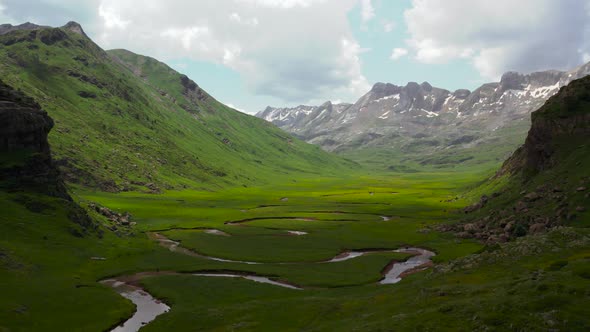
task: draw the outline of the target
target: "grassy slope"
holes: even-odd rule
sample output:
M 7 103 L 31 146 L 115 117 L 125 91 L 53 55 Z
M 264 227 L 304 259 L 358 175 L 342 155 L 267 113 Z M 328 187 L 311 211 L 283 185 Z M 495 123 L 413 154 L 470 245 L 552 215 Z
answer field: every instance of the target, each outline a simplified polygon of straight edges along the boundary
M 387 170 L 397 172 L 420 172 L 425 171 L 435 172 L 439 171 L 448 172 L 470 172 L 477 169 L 484 170 L 497 169 L 508 156 L 519 146 L 523 143 L 528 129 L 531 125 L 529 121 L 522 121 L 494 132 L 493 136 L 474 146 L 465 147 L 459 146 L 443 149 L 438 149 L 425 145 L 420 145 L 420 141 L 414 141 L 414 146 L 410 148 L 402 142 L 385 146 L 369 147 L 343 151 L 338 153 L 342 157 L 353 160 L 366 167 L 380 171 Z
M 0 43 L 11 44 L 0 48 L 0 74 L 6 82 L 35 98 L 56 122 L 56 129 L 49 135 L 55 158 L 61 160 L 70 181 L 109 190 L 126 189 L 144 189 L 143 184 L 154 183 L 161 188 L 175 187 L 216 188 L 228 185 L 250 185 L 254 183 L 271 183 L 273 177 L 286 178 L 298 173 L 323 174 L 350 167 L 349 163 L 293 138 L 266 122 L 230 109 L 208 96 L 204 101 L 184 96 L 181 75 L 155 60 L 122 51 L 111 52 L 139 69 L 143 76 L 139 76 L 104 52 L 84 36 L 60 29 L 39 31 L 32 39 L 28 32 L 22 31 L 0 37 Z M 62 39 L 48 46 L 40 40 L 44 34 L 55 34 Z M 81 98 L 80 91 L 97 98 Z M 23 41 L 11 43 L 15 38 Z

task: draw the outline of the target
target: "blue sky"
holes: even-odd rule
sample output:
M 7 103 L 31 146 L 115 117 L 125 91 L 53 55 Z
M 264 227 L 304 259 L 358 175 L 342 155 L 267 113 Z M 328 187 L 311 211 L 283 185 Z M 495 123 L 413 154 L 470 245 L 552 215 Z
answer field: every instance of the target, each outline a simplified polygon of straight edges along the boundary
M 374 1 L 375 17 L 365 24 L 362 19 L 360 2 L 347 15 L 353 35 L 363 50 L 360 54 L 362 72 L 370 85 L 379 82 L 386 82 L 404 86 L 410 81 L 420 82 L 427 81 L 433 85 L 451 90 L 463 88 L 474 89 L 487 81 L 465 60 L 452 61 L 442 64 L 426 64 L 406 56 L 393 61 L 391 57 L 393 48 L 405 48 L 405 41 L 409 38 L 404 21 L 404 11 L 411 7 L 411 0 L 397 0 L 393 1 Z M 247 87 L 241 79 L 239 73 L 227 67 L 209 62 L 195 61 L 188 59 L 177 59 L 166 62 L 175 69 L 184 72 L 195 79 L 205 89 L 221 100 L 247 112 L 252 113 L 262 110 L 267 106 L 296 106 L 300 104 L 320 104 L 328 100 L 334 100 L 354 103 L 362 94 L 350 94 L 346 96 L 321 96 L 313 100 L 287 101 L 268 95 L 259 95 L 249 92 Z
M 404 86 L 408 81 L 424 82 L 451 90 L 462 88 L 474 89 L 483 83 L 496 80 L 507 70 L 529 72 L 550 69 L 570 69 L 590 60 L 590 0 L 429 0 L 90 0 L 0 0 L 0 21 L 15 24 L 27 21 L 45 25 L 60 26 L 71 20 L 81 23 L 88 34 L 105 49 L 122 48 L 157 58 L 189 76 L 220 101 L 252 114 L 268 106 L 295 106 L 301 104 L 320 104 L 327 100 L 354 102 L 377 82 L 388 82 Z

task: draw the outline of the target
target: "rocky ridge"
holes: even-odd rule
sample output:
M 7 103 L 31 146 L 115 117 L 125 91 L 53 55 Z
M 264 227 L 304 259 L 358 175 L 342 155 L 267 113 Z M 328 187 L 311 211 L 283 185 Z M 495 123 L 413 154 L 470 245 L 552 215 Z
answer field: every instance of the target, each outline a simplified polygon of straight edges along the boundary
M 485 84 L 473 91 L 463 89 L 452 92 L 448 90 L 435 87 L 426 82 L 419 84 L 411 81 L 404 87 L 382 82 L 375 84 L 371 90 L 354 104 L 333 105 L 329 102 L 319 107 L 301 106 L 294 108 L 268 108 L 256 115 L 311 143 L 317 144 L 330 151 L 344 151 L 365 147 L 395 147 L 406 153 L 428 153 L 457 147 L 468 148 L 503 139 L 502 131 L 519 126 L 525 129 L 529 123 L 529 115 L 544 104 L 547 99 L 557 93 L 559 89 L 574 80 L 590 74 L 590 63 L 568 72 L 547 71 L 528 74 L 506 73 L 499 82 Z M 524 139 L 525 130 L 519 128 Z

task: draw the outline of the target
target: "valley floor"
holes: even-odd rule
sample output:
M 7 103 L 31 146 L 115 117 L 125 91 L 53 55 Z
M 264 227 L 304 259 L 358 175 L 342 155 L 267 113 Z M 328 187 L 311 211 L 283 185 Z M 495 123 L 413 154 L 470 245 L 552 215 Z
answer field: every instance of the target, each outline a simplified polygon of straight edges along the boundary
M 2 193 L 0 199 L 6 208 L 0 219 L 0 261 L 3 271 L 0 275 L 0 330 L 13 331 L 103 331 L 115 327 L 133 315 L 134 305 L 100 280 L 147 272 L 133 281 L 172 308 L 144 327 L 140 331 L 234 331 L 354 331 L 427 330 L 544 330 L 548 329 L 581 330 L 590 328 L 587 309 L 590 304 L 590 232 L 585 228 L 560 228 L 548 234 L 491 247 L 435 231 L 434 226 L 461 218 L 456 212 L 472 198 L 461 194 L 474 187 L 486 174 L 421 173 L 382 177 L 351 176 L 339 178 L 293 179 L 288 183 L 273 186 L 231 189 L 216 192 L 196 191 L 169 192 L 159 195 L 135 193 L 110 194 L 73 189 L 73 196 L 81 205 L 98 204 L 119 212 L 130 211 L 134 226 L 116 225 L 97 214 L 92 216 L 104 223 L 104 234 L 88 233 L 83 237 L 75 236 L 67 211 L 51 199 L 36 203 L 44 209 L 26 209 L 21 193 Z M 413 255 L 392 251 L 407 246 L 423 248 L 435 252 L 434 265 L 427 270 L 405 276 L 400 283 L 388 285 L 378 284 L 392 261 L 404 261 Z M 279 287 L 242 278 L 214 278 L 194 275 L 207 273 L 249 275 L 300 288 Z M 342 259 L 347 252 L 365 252 L 352 259 Z M 43 199 L 27 195 L 28 202 Z M 172 245 L 160 245 L 167 238 Z

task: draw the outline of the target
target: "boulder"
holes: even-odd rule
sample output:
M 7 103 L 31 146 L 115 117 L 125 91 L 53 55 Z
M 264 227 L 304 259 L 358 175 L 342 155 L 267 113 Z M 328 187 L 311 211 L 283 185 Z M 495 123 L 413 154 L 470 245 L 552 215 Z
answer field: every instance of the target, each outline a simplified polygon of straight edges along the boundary
M 542 198 L 543 197 L 539 194 L 535 192 L 530 192 L 532 193 L 527 194 L 524 196 L 524 200 L 528 202 L 534 202 Z
M 476 225 L 472 223 L 468 223 L 470 224 L 465 224 L 463 227 L 464 231 L 473 233 L 477 231 L 478 229 L 477 225 Z
M 514 229 L 515 221 L 511 221 L 504 227 L 504 231 L 507 233 L 509 233 Z
M 546 229 L 546 227 L 544 223 L 538 223 L 531 225 L 529 228 L 529 233 L 532 234 L 536 234 L 543 233 Z
M 528 212 L 528 205 L 523 201 L 518 201 L 515 207 L 515 211 L 520 212 Z

